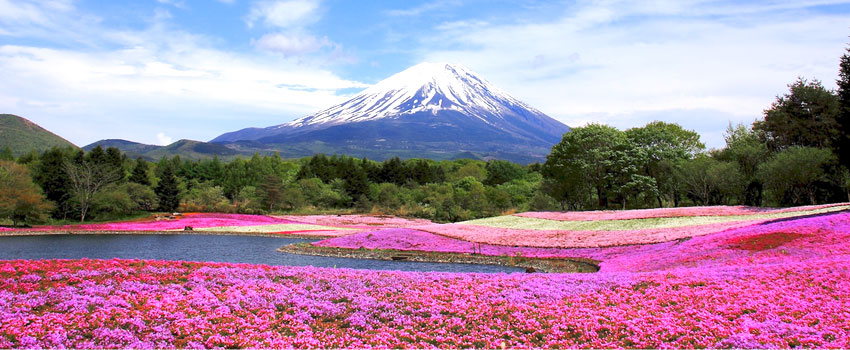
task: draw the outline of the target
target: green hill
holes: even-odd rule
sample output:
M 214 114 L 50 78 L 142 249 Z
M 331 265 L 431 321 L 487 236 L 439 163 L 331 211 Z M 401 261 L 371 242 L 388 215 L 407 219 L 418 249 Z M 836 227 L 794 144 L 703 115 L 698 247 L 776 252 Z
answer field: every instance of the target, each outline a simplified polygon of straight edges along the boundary
M 169 145 L 163 146 L 145 144 L 119 139 L 108 139 L 95 142 L 84 147 L 87 151 L 99 145 L 103 148 L 116 147 L 129 157 L 133 158 L 140 157 L 152 161 L 156 161 L 165 156 L 172 157 L 178 154 L 181 158 L 188 159 L 210 159 L 217 157 L 223 160 L 229 160 L 239 157 L 249 157 L 254 154 L 254 150 L 248 150 L 242 151 L 233 149 L 220 144 L 202 142 L 198 141 L 182 139 Z
M 16 157 L 20 156 L 33 150 L 40 152 L 51 148 L 55 146 L 60 147 L 70 147 L 77 148 L 77 146 L 55 134 L 24 118 L 15 115 L 7 114 L 0 114 L 0 150 L 8 146 Z

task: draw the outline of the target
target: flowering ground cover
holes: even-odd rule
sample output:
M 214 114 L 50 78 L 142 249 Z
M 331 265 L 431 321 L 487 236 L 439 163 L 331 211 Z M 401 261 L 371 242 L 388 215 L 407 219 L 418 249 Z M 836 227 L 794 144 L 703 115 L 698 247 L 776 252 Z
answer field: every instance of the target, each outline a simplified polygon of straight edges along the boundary
M 469 253 L 497 256 L 516 256 L 550 258 L 585 258 L 601 261 L 600 271 L 649 271 L 679 266 L 684 267 L 750 265 L 754 263 L 773 263 L 793 258 L 800 261 L 832 255 L 850 256 L 850 213 L 842 212 L 788 220 L 781 220 L 731 229 L 721 232 L 681 241 L 599 248 L 546 248 L 482 244 L 411 229 L 392 229 L 358 233 L 342 237 L 328 239 L 312 243 L 316 246 L 356 249 L 360 248 Z
M 255 226 L 262 225 L 295 223 L 291 221 L 262 215 L 227 214 L 211 213 L 201 213 L 197 214 L 187 214 L 174 220 L 159 220 L 151 219 L 132 221 L 91 224 L 68 225 L 56 226 L 37 226 L 31 229 L 46 231 L 59 230 L 66 231 L 70 230 L 79 231 L 163 231 L 181 229 L 187 226 L 191 226 L 194 228 L 203 228 L 225 226 Z
M 475 220 L 452 224 L 436 224 L 411 227 L 415 229 L 473 242 L 500 245 L 557 248 L 592 247 L 605 247 L 666 242 L 721 232 L 728 229 L 751 226 L 775 220 L 844 211 L 850 208 L 847 204 L 815 207 L 790 208 L 781 212 L 762 213 L 744 216 L 738 215 L 658 218 L 590 221 L 562 221 L 523 217 L 512 215 Z
M 270 233 L 293 232 L 323 232 L 330 233 L 335 236 L 348 234 L 356 230 L 351 228 L 344 228 L 318 225 L 286 223 L 287 224 L 276 224 L 252 226 L 225 226 L 198 228 L 193 230 L 203 232 L 229 232 L 252 233 Z
M 849 345 L 848 324 L 850 317 L 850 265 L 845 259 L 821 259 L 807 262 L 789 261 L 782 265 L 712 269 L 698 268 L 638 273 L 620 273 L 531 275 L 387 272 L 202 263 L 115 260 L 49 261 L 0 261 L 0 348 L 72 348 L 335 347 L 580 347 L 683 348 L 706 347 L 820 347 L 837 348 Z
M 676 240 L 714 233 L 733 228 L 751 226 L 753 222 L 729 222 L 696 226 L 634 230 L 588 231 L 515 229 L 459 224 L 439 224 L 413 227 L 415 229 L 472 242 L 500 245 L 552 248 L 599 247 L 608 247 L 626 245 L 658 243 Z
M 753 221 L 777 219 L 833 212 L 850 209 L 847 205 L 811 209 L 762 213 L 746 215 L 692 216 L 659 217 L 635 219 L 600 220 L 592 221 L 581 220 L 569 221 L 544 219 L 511 215 L 486 218 L 461 222 L 461 224 L 501 228 L 547 230 L 605 231 L 618 230 L 632 230 L 670 228 L 679 228 L 687 226 L 693 226 L 743 221 Z
M 690 238 L 650 244 L 576 248 L 527 247 L 481 244 L 409 228 L 379 228 L 313 243 L 319 246 L 453 252 L 548 257 L 580 257 L 600 261 L 600 271 L 592 274 L 496 274 L 371 271 L 238 264 L 124 260 L 92 260 L 0 261 L 0 348 L 147 348 L 272 347 L 276 348 L 359 347 L 594 348 L 850 348 L 850 215 L 848 211 L 752 222 Z M 628 235 L 631 231 L 604 231 Z
M 289 216 L 275 216 L 278 218 L 291 221 L 311 224 L 335 226 L 361 228 L 399 228 L 432 224 L 431 220 L 422 219 L 402 218 L 391 216 L 353 215 L 306 215 L 302 216 L 293 215 Z
M 514 214 L 518 216 L 542 219 L 567 221 L 623 220 L 653 218 L 689 217 L 702 216 L 715 216 L 764 214 L 814 210 L 833 207 L 848 207 L 848 203 L 839 203 L 837 204 L 829 204 L 784 208 L 768 208 L 741 206 L 706 206 L 671 208 L 663 208 L 628 210 L 565 212 L 529 212 Z

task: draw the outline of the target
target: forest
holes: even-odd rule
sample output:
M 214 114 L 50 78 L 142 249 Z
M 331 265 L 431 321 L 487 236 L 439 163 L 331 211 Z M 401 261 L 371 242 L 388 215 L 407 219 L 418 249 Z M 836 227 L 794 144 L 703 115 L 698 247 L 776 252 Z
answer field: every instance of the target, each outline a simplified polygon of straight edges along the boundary
M 37 223 L 119 219 L 150 212 L 321 213 L 361 212 L 426 218 L 444 223 L 525 211 L 618 209 L 715 205 L 786 206 L 850 201 L 850 55 L 850 50 L 841 57 L 836 91 L 826 89 L 820 81 L 799 78 L 765 110 L 762 118 L 751 125 L 728 125 L 723 149 L 706 149 L 697 133 L 675 124 L 657 121 L 623 131 L 598 123 L 572 129 L 552 149 L 544 164 L 521 165 L 501 160 L 486 161 L 466 159 L 443 161 L 395 158 L 382 162 L 343 156 L 321 154 L 299 159 L 284 159 L 278 154 L 224 162 L 217 160 L 185 160 L 177 156 L 153 162 L 128 158 L 115 148 L 95 148 L 88 152 L 68 147 L 14 157 L 9 149 L 0 150 L 0 219 L 0 223 L 16 225 Z

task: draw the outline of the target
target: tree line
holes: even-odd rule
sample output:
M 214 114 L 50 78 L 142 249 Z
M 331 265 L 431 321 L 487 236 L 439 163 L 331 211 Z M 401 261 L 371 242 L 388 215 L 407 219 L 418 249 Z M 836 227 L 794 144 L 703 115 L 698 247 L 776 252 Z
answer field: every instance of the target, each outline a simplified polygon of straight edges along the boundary
M 317 155 L 300 159 L 282 159 L 278 154 L 224 162 L 216 158 L 209 160 L 185 160 L 177 156 L 153 162 L 128 158 L 117 149 L 97 147 L 87 152 L 70 148 L 54 148 L 40 154 L 32 152 L 15 159 L 9 149 L 0 150 L 0 216 L 15 224 L 62 220 L 116 219 L 150 211 L 203 211 L 253 213 L 295 212 L 304 213 L 349 211 L 421 217 L 439 221 L 456 221 L 530 210 L 590 210 L 715 205 L 785 206 L 850 201 L 850 49 L 841 58 L 837 91 L 828 90 L 817 80 L 798 79 L 764 111 L 763 118 L 750 125 L 728 125 L 724 148 L 707 150 L 697 133 L 675 124 L 657 121 L 623 131 L 606 125 L 592 124 L 569 131 L 552 149 L 544 164 L 521 165 L 501 160 L 484 161 L 465 159 L 446 161 L 394 158 L 381 162 L 344 156 Z

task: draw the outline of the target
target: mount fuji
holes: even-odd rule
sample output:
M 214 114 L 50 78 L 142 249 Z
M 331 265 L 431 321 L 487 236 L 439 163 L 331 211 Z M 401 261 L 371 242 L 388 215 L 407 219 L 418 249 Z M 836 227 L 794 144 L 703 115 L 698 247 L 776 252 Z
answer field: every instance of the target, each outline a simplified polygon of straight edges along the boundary
M 394 75 L 366 89 L 347 101 L 314 114 L 280 125 L 263 128 L 249 128 L 223 134 L 210 142 L 226 144 L 232 148 L 278 149 L 289 155 L 310 155 L 314 152 L 337 153 L 381 159 L 392 157 L 447 159 L 471 154 L 484 159 L 495 158 L 524 162 L 543 160 L 550 149 L 570 128 L 515 98 L 461 65 L 441 63 L 421 63 Z

